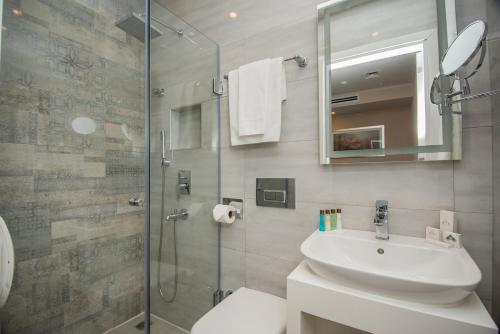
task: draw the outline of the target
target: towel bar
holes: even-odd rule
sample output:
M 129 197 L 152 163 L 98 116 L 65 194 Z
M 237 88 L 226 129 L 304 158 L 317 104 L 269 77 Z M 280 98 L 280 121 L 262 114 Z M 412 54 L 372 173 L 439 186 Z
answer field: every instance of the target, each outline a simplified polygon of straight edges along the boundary
M 297 66 L 302 67 L 306 67 L 308 63 L 308 61 L 306 57 L 297 54 L 291 57 L 285 58 L 284 59 L 285 63 L 287 61 L 295 60 L 297 64 Z M 224 79 L 228 79 L 228 75 L 224 75 Z

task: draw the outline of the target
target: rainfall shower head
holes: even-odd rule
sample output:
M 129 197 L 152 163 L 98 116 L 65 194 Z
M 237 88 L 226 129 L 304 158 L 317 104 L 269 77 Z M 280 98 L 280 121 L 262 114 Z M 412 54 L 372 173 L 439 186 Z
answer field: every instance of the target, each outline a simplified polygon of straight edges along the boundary
M 145 14 L 140 14 L 132 13 L 132 15 L 123 19 L 116 23 L 116 26 L 143 42 L 144 42 L 145 22 L 144 18 Z M 154 21 L 160 25 L 175 33 L 180 37 L 184 37 L 184 31 L 170 26 L 164 23 L 160 20 L 152 16 L 151 15 L 151 20 Z M 151 39 L 161 36 L 163 34 L 161 30 L 157 28 L 153 25 L 151 25 Z
M 133 36 L 142 42 L 144 42 L 145 28 L 145 22 L 142 16 L 133 12 L 132 15 L 125 18 L 116 23 L 115 25 L 127 33 Z M 151 39 L 161 36 L 162 32 L 157 28 L 151 25 Z

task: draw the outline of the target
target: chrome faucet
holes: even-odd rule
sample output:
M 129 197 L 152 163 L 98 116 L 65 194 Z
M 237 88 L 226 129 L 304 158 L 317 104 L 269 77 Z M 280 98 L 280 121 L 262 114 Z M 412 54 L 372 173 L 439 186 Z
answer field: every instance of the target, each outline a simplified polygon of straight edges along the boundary
M 389 240 L 388 215 L 388 201 L 384 200 L 377 200 L 375 205 L 376 207 L 376 211 L 374 219 L 374 222 L 376 230 L 375 233 L 376 239 L 385 240 Z
M 174 209 L 174 211 L 166 216 L 166 221 L 174 221 L 174 222 L 178 220 L 186 220 L 188 217 L 188 213 L 187 209 L 182 209 L 180 210 Z

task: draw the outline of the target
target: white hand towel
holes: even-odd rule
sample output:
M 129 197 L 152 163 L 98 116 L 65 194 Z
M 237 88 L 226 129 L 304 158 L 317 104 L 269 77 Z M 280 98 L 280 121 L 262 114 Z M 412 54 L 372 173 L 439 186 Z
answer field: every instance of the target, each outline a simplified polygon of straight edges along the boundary
M 239 136 L 260 135 L 264 134 L 265 124 L 265 117 L 267 110 L 270 80 L 270 59 L 265 59 L 244 65 L 239 68 L 239 77 L 238 130 Z
M 271 60 L 269 70 L 272 76 L 272 80 L 270 80 L 270 87 L 278 91 L 273 95 L 280 98 L 269 99 L 266 107 L 268 110 L 264 115 L 265 119 L 264 134 L 244 136 L 239 136 L 239 113 L 238 109 L 239 103 L 239 70 L 229 71 L 228 82 L 230 133 L 231 145 L 235 146 L 268 142 L 277 142 L 280 140 L 281 126 L 281 116 L 282 106 L 281 102 L 286 99 L 287 94 L 285 73 L 283 63 L 283 58 L 276 58 Z

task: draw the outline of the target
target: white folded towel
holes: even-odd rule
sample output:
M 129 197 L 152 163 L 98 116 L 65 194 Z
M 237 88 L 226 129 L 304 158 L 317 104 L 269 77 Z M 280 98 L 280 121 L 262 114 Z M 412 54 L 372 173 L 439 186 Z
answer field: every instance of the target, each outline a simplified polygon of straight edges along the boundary
M 247 99 L 254 93 L 247 94 L 251 88 L 241 79 L 241 68 L 230 72 L 228 77 L 229 83 L 229 110 L 231 143 L 233 146 L 268 142 L 276 142 L 280 140 L 282 102 L 287 98 L 285 73 L 283 65 L 283 58 L 268 59 L 268 69 L 267 82 L 256 88 L 258 93 L 265 93 L 263 97 L 256 103 L 251 102 Z M 261 108 L 262 113 L 253 112 L 247 108 L 249 104 Z M 252 133 L 258 131 L 262 131 L 257 129 L 261 124 L 262 121 L 263 128 L 262 133 L 250 135 L 242 135 L 242 133 Z M 244 117 L 246 117 L 244 122 L 248 127 L 242 132 L 240 126 Z M 244 108 L 249 113 L 244 116 L 240 108 Z
M 267 113 L 268 99 L 274 91 L 270 92 L 271 80 L 271 59 L 265 59 L 244 65 L 239 68 L 239 91 L 238 114 L 239 121 L 238 124 L 238 132 L 240 136 L 247 136 L 251 135 L 264 134 L 265 122 L 265 114 Z

